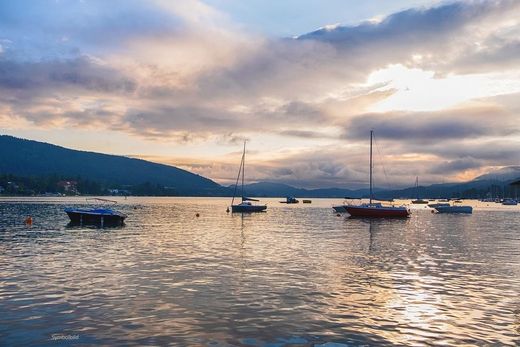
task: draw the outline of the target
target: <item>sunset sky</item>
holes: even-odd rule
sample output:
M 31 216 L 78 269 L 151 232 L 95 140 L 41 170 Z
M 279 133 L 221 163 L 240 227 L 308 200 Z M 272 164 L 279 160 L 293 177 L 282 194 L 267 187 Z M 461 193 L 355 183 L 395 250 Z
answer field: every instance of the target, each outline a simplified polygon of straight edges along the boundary
M 225 184 L 231 184 L 238 170 L 242 140 L 249 139 L 245 180 L 281 182 L 300 187 L 363 187 L 367 186 L 369 130 L 374 129 L 376 137 L 376 186 L 412 186 L 417 175 L 423 184 L 468 180 L 493 169 L 520 163 L 520 0 L 463 1 L 377 0 L 304 0 L 270 1 L 254 0 L 112 1 L 70 0 L 14 1 L 0 0 L 0 133 L 47 142 L 76 149 L 124 155 L 175 165 Z

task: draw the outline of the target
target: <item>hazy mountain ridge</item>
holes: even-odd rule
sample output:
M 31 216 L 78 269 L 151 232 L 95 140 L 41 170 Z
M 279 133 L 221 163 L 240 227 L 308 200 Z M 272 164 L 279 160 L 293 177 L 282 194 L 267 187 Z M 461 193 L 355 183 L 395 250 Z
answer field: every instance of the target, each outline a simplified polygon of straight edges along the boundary
M 244 185 L 245 193 L 257 197 L 284 197 L 289 196 L 315 198 L 342 198 L 347 196 L 354 197 L 361 197 L 368 194 L 368 189 L 362 189 L 356 190 L 337 188 L 323 188 L 313 189 L 297 188 L 286 184 L 270 182 L 260 182 Z M 235 186 L 230 186 L 231 188 Z
M 421 198 L 442 198 L 459 197 L 474 198 L 516 196 L 515 188 L 509 186 L 509 183 L 515 179 L 520 177 L 520 167 L 510 167 L 499 170 L 499 173 L 495 172 L 480 176 L 469 182 L 436 184 L 425 186 L 402 188 L 404 189 L 390 189 L 374 188 L 374 196 L 381 199 L 400 198 L 410 199 Z M 279 197 L 288 196 L 321 198 L 319 197 L 339 198 L 348 197 L 357 198 L 369 196 L 369 188 L 356 190 L 336 188 L 309 189 L 299 188 L 284 184 L 268 182 L 259 182 L 251 184 L 245 186 L 246 194 L 261 197 Z M 514 174 L 518 168 L 518 176 Z

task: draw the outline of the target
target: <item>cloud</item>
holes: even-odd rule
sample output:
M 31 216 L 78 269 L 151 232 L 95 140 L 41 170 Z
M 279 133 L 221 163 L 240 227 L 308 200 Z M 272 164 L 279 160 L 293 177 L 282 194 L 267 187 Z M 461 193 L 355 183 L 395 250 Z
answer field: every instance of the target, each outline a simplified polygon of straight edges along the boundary
M 456 140 L 478 138 L 493 136 L 506 136 L 516 133 L 520 130 L 516 123 L 516 116 L 498 107 L 468 107 L 457 109 L 450 109 L 434 112 L 396 112 L 365 114 L 353 117 L 345 128 L 344 138 L 356 140 L 366 138 L 370 130 L 375 130 L 378 138 L 404 142 L 427 143 L 436 142 L 442 140 Z M 501 123 L 490 126 L 490 120 L 501 119 Z
M 0 87 L 6 91 L 11 90 L 32 94 L 47 95 L 51 92 L 57 92 L 71 88 L 84 92 L 89 91 L 99 93 L 131 93 L 136 89 L 136 82 L 116 69 L 88 56 L 79 56 L 73 59 L 29 62 L 23 62 L 11 60 L 0 60 Z
M 491 77 L 507 68 L 514 80 L 520 71 L 518 34 L 520 30 L 520 2 L 511 0 L 453 2 L 435 7 L 404 10 L 381 19 L 352 26 L 330 26 L 294 39 L 262 37 L 232 23 L 226 15 L 200 1 L 39 2 L 30 6 L 23 2 L 3 2 L 0 6 L 0 122 L 9 120 L 43 129 L 75 127 L 104 129 L 154 141 L 159 144 L 166 138 L 184 145 L 195 142 L 226 148 L 246 138 L 268 138 L 280 144 L 267 143 L 260 149 L 273 152 L 272 158 L 256 158 L 249 177 L 307 186 L 362 185 L 366 177 L 366 148 L 368 131 L 375 128 L 378 141 L 384 142 L 386 159 L 393 164 L 397 184 L 404 184 L 419 171 L 424 173 L 424 181 L 440 179 L 442 174 L 510 163 L 518 158 L 514 149 L 517 144 L 519 105 L 516 96 L 495 95 L 508 93 L 507 86 L 485 99 L 464 102 L 435 112 L 417 112 L 405 109 L 374 112 L 375 106 L 401 91 L 390 81 L 369 82 L 368 78 L 373 72 L 397 64 L 413 69 L 431 71 L 433 78 L 478 74 L 493 81 Z M 221 158 L 212 163 L 184 160 L 178 164 L 210 177 L 225 180 L 235 175 L 236 164 Z M 286 145 L 290 151 L 275 152 Z M 426 100 L 436 94 L 423 93 Z M 37 30 L 27 22 L 39 24 Z
M 455 160 L 442 162 L 437 165 L 429 171 L 433 174 L 438 174 L 442 175 L 458 173 L 466 170 L 480 168 L 483 163 L 473 158 L 464 158 Z
M 43 56 L 47 58 L 65 53 L 72 48 L 88 50 L 92 54 L 103 53 L 115 48 L 114 46 L 141 34 L 147 36 L 168 32 L 173 32 L 179 29 L 182 22 L 179 17 L 172 16 L 157 6 L 150 6 L 150 3 L 135 0 L 89 1 L 63 0 L 59 1 L 45 0 L 36 2 L 21 0 L 22 1 L 0 3 L 0 19 L 3 35 L 10 36 L 11 48 L 16 51 L 10 53 L 21 59 L 37 59 Z
M 287 136 L 306 138 L 310 139 L 312 138 L 316 139 L 325 138 L 330 138 L 331 134 L 320 132 L 313 131 L 309 130 L 285 130 L 280 132 L 280 135 Z
M 0 86 L 5 88 L 32 89 L 42 93 L 57 92 L 70 95 L 70 87 L 82 98 L 92 98 L 101 92 L 111 94 L 113 102 L 122 103 L 124 98 L 131 98 L 116 127 L 137 134 L 141 128 L 143 136 L 180 131 L 205 134 L 210 126 L 216 131 L 222 131 L 267 130 L 267 124 L 250 119 L 254 117 L 269 121 L 272 129 L 290 125 L 299 129 L 285 129 L 295 134 L 311 125 L 319 128 L 347 114 L 355 114 L 356 108 L 367 107 L 390 94 L 391 90 L 371 90 L 353 98 L 348 94 L 358 89 L 372 70 L 396 62 L 409 62 L 412 55 L 422 54 L 432 60 L 457 45 L 478 22 L 483 27 L 479 35 L 486 37 L 500 16 L 507 12 L 508 19 L 518 6 L 513 1 L 454 3 L 432 8 L 412 9 L 393 14 L 379 22 L 368 22 L 352 27 L 339 26 L 325 28 L 294 39 L 266 39 L 241 31 L 221 13 L 196 0 L 177 4 L 159 1 L 149 5 L 134 1 L 120 10 L 117 5 L 62 3 L 53 15 L 38 5 L 29 12 L 30 16 L 42 19 L 42 25 L 65 31 L 71 26 L 84 43 L 88 41 L 88 32 L 106 31 L 106 36 L 115 35 L 120 42 L 105 52 L 93 51 L 96 56 L 83 54 L 56 59 L 20 62 L 14 53 L 1 62 Z M 23 24 L 19 7 L 5 5 L 4 19 L 17 28 Z M 78 23 L 73 21 L 78 15 L 87 16 Z M 30 102 L 28 95 L 23 102 Z
M 459 56 L 453 63 L 453 68 L 450 69 L 450 72 L 463 73 L 463 74 L 478 73 L 485 71 L 503 71 L 519 69 L 520 63 L 520 41 L 515 39 L 507 40 L 495 38 L 478 47 L 474 47 L 472 51 L 468 52 L 463 56 Z
M 508 139 L 505 143 L 503 139 L 496 139 L 482 140 L 478 139 L 473 141 L 452 141 L 447 143 L 443 143 L 422 147 L 414 147 L 411 149 L 422 153 L 435 155 L 437 158 L 441 158 L 455 160 L 459 158 L 472 158 L 484 162 L 488 165 L 493 166 L 508 166 L 517 164 L 520 160 L 520 155 L 517 149 L 520 144 L 519 139 Z
M 457 68 L 472 66 L 473 71 L 490 71 L 485 69 L 494 58 L 503 59 L 504 55 L 494 52 L 497 48 L 509 53 L 516 50 L 516 41 L 511 42 L 516 36 L 511 34 L 512 28 L 517 29 L 520 12 L 520 3 L 513 0 L 496 0 L 492 1 L 461 1 L 430 8 L 410 9 L 393 14 L 377 22 L 369 21 L 356 26 L 336 26 L 332 28 L 325 28 L 300 36 L 297 40 L 325 42 L 333 46 L 358 66 L 370 70 L 390 64 L 406 63 L 409 67 L 419 67 L 445 73 L 457 70 Z M 490 41 L 501 42 L 501 46 L 489 47 Z M 479 63 L 483 54 L 487 56 L 486 64 Z M 357 59 L 361 60 L 361 64 L 357 64 Z

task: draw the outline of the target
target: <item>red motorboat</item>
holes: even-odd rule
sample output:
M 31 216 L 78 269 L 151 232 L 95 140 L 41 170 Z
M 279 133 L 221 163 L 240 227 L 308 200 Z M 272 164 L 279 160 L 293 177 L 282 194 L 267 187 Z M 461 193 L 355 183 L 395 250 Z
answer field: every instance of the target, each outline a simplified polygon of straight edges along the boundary
M 351 204 L 349 203 L 333 207 L 337 213 L 345 212 L 349 213 L 351 217 L 376 218 L 405 218 L 409 216 L 410 212 L 408 208 L 404 206 L 384 206 L 380 203 L 374 203 L 372 185 L 373 181 L 372 177 L 373 165 L 372 154 L 373 132 L 371 129 L 370 134 L 370 190 L 369 203 L 357 204 Z

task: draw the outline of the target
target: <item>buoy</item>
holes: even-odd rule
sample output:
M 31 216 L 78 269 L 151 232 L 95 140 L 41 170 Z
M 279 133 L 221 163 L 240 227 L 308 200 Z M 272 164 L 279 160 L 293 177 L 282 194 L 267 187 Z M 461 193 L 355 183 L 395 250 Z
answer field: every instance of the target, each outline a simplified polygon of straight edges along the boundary
M 28 216 L 25 220 L 25 224 L 31 226 L 33 222 L 33 220 L 31 216 Z
M 229 213 L 230 212 L 229 207 L 227 207 L 226 212 Z
M 340 217 L 341 215 L 339 213 L 335 216 Z
M 196 213 L 196 217 L 199 217 L 201 215 L 198 213 Z

